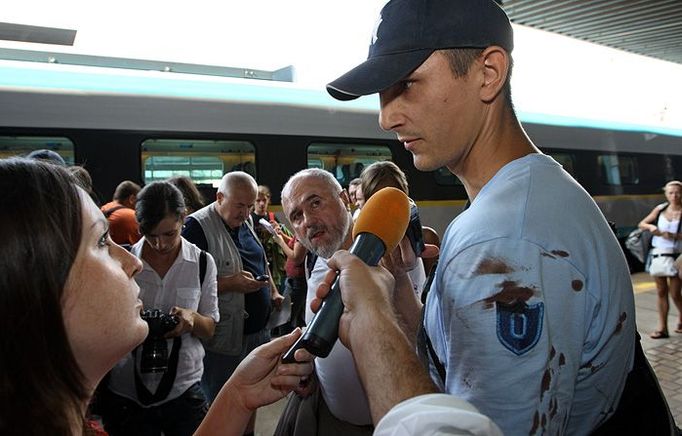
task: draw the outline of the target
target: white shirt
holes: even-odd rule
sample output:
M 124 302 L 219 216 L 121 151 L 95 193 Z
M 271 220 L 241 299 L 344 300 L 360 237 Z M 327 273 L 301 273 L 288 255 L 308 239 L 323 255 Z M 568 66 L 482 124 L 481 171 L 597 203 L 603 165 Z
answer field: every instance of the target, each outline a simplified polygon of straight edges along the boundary
M 217 300 L 217 269 L 212 257 L 208 252 L 203 286 L 200 286 L 199 265 L 200 248 L 182 238 L 181 249 L 176 259 L 163 279 L 143 260 L 143 270 L 134 277 L 140 288 L 139 298 L 143 301 L 144 309 L 159 309 L 167 314 L 175 306 L 193 310 L 216 321 L 220 321 Z M 192 385 L 200 381 L 203 371 L 204 348 L 199 339 L 190 333 L 184 333 L 182 337 L 182 342 L 175 381 L 167 398 L 150 406 L 161 404 L 178 397 Z M 130 353 L 112 368 L 109 388 L 115 393 L 137 401 L 137 397 L 133 369 L 133 357 Z M 162 374 L 141 374 L 144 384 L 152 394 L 156 391 Z M 140 257 L 145 239 L 144 237 L 130 249 L 135 256 Z M 173 338 L 167 340 L 169 355 L 172 348 Z M 137 364 L 138 372 L 141 352 L 141 346 L 137 353 Z
M 323 397 L 331 413 L 337 418 L 355 425 L 371 425 L 372 423 L 368 401 L 356 370 L 352 354 L 338 339 L 327 358 L 315 358 L 315 364 L 316 374 L 319 381 Z M 306 308 L 306 323 L 309 324 L 314 315 L 310 308 L 310 303 L 314 296 L 317 288 L 329 269 L 325 259 L 318 257 L 310 277 L 307 282 L 308 286 Z
M 380 420 L 375 429 L 374 436 L 403 436 L 426 435 L 468 435 L 491 436 L 502 436 L 500 429 L 487 417 L 478 412 L 476 408 L 469 403 L 452 395 L 444 394 L 425 394 L 406 400 L 396 405 Z
M 651 243 L 652 247 L 660 249 L 658 253 L 680 253 L 680 241 L 667 239 L 661 236 L 653 236 Z M 676 233 L 680 227 L 680 220 L 669 221 L 662 211 L 656 224 L 657 228 L 662 232 Z

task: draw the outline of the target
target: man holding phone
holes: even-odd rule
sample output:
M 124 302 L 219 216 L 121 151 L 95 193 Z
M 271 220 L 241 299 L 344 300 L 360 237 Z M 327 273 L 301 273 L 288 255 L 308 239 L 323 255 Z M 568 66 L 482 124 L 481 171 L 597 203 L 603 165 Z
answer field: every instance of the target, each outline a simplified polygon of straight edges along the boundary
M 257 185 L 252 176 L 243 172 L 230 172 L 222 178 L 216 197 L 216 201 L 188 216 L 182 234 L 185 238 L 213 256 L 218 270 L 218 292 L 220 320 L 216 326 L 214 337 L 204 342 L 205 352 L 202 388 L 211 403 L 223 385 L 243 359 L 254 349 L 270 340 L 269 331 L 266 327 L 272 304 L 280 305 L 283 298 L 270 278 L 268 266 L 263 247 L 247 219 L 256 198 Z M 255 412 L 247 432 L 253 431 Z

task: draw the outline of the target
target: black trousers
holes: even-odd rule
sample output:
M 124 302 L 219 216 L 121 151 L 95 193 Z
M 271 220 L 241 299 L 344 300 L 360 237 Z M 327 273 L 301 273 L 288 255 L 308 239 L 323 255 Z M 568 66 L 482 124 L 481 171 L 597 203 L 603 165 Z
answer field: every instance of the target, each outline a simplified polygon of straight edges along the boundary
M 198 382 L 180 396 L 157 406 L 149 407 L 143 407 L 131 400 L 113 393 L 107 389 L 103 389 L 99 392 L 98 405 L 98 411 L 101 415 L 105 429 L 111 436 L 135 435 L 144 436 L 160 436 L 162 431 L 165 436 L 188 436 L 194 433 L 207 413 L 208 404 Z

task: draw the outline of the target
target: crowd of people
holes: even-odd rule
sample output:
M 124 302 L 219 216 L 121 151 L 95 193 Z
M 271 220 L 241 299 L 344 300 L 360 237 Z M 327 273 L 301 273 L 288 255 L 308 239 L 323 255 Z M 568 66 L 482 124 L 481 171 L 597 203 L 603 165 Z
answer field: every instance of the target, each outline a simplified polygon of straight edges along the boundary
M 417 205 L 413 203 L 407 231 L 395 250 L 385 254 L 379 266 L 368 266 L 347 251 L 353 242 L 352 228 L 366 201 L 387 186 L 409 193 L 409 183 L 400 167 L 388 161 L 371 164 L 346 188 L 326 169 L 304 169 L 293 174 L 281 190 L 282 217 L 269 210 L 272 193 L 245 171 L 231 171 L 221 178 L 215 198 L 206 203 L 190 179 L 179 177 L 143 186 L 124 180 L 108 204 L 96 206 L 87 170 L 68 170 L 49 153 L 0 161 L 0 185 L 5 188 L 0 226 L 3 269 L 2 284 L 0 434 L 253 435 L 257 408 L 289 396 L 275 435 L 438 434 L 614 434 L 645 428 L 648 434 L 665 434 L 665 401 L 654 395 L 636 331 L 632 283 L 621 247 L 594 201 L 560 165 L 533 145 L 517 119 L 511 96 L 513 33 L 505 12 L 493 0 L 390 0 L 383 8 L 366 61 L 326 86 L 332 97 L 343 100 L 379 93 L 381 127 L 396 134 L 420 171 L 431 171 L 444 166 L 464 183 L 469 204 L 441 237 L 420 222 Z M 672 262 L 677 257 L 682 185 L 673 181 L 664 188 L 668 203 L 653 210 L 639 225 L 655 234 L 653 256 L 663 274 L 656 274 L 662 323 L 652 337 L 667 337 L 668 291 L 680 310 L 680 280 Z M 312 319 L 338 276 L 344 308 L 339 325 L 339 338 L 328 357 L 317 358 L 302 348 L 295 353 L 296 363 L 284 363 L 281 358 Z M 290 303 L 291 317 L 273 334 L 269 318 Z M 644 394 L 648 407 L 635 404 Z

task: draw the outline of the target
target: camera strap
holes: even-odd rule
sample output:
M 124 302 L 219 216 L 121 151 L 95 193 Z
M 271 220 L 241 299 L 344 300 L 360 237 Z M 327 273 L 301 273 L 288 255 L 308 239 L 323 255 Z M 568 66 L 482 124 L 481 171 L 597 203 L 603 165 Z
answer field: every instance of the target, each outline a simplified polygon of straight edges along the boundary
M 155 393 L 151 393 L 144 384 L 138 370 L 136 357 L 137 347 L 132 352 L 134 359 L 134 373 L 136 390 L 138 399 L 144 406 L 164 400 L 168 395 L 174 383 L 176 376 L 179 357 L 179 353 L 181 346 L 181 336 L 173 338 L 173 343 L 168 362 L 168 367 L 166 371 L 163 375 Z

